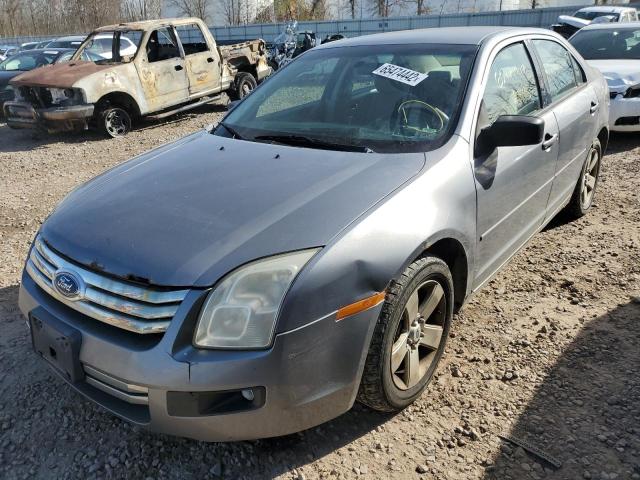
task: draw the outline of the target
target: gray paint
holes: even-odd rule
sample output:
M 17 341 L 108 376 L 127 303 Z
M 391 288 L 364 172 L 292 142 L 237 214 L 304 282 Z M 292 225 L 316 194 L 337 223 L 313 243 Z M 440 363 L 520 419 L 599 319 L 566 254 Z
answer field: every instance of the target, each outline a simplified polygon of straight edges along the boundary
M 193 287 L 159 343 L 142 345 L 123 332 L 105 329 L 43 294 L 25 273 L 19 294 L 23 313 L 42 307 L 83 331 L 81 360 L 123 380 L 148 386 L 152 429 L 211 441 L 280 435 L 321 423 L 346 411 L 355 399 L 365 357 L 380 306 L 336 323 L 336 309 L 386 288 L 425 249 L 442 239 L 457 241 L 463 248 L 469 276 L 462 290 L 468 295 L 477 290 L 568 202 L 571 191 L 564 186 L 577 183 L 581 154 L 608 120 L 605 79 L 579 59 L 588 76 L 588 87 L 572 97 L 572 108 L 551 104 L 541 112 L 549 134 L 559 131 L 560 141 L 547 153 L 539 147 L 501 147 L 496 154 L 494 183 L 487 187 L 486 168 L 480 170 L 473 154 L 478 109 L 492 59 L 506 45 L 531 38 L 552 38 L 566 46 L 559 36 L 540 30 L 504 29 L 491 34 L 471 28 L 464 41 L 482 42 L 455 134 L 439 149 L 423 154 L 368 154 L 321 151 L 244 142 L 198 133 L 127 162 L 74 191 L 43 225 L 42 235 L 51 246 L 75 260 L 123 277 L 131 273 L 162 285 Z M 273 346 L 262 351 L 222 351 L 193 349 L 190 340 L 205 288 L 216 283 L 224 274 L 245 262 L 270 254 L 313 246 L 323 247 L 296 278 L 281 307 Z M 265 385 L 268 404 L 253 412 L 204 418 L 176 418 L 166 415 L 166 390 L 221 390 Z M 578 97 L 585 91 L 597 98 L 601 106 L 595 114 L 579 113 L 585 102 Z M 411 41 L 410 34 L 380 36 L 371 41 Z M 569 114 L 584 122 L 583 137 L 574 132 Z M 457 30 L 439 32 L 442 43 L 460 34 Z M 571 168 L 562 168 L 571 156 Z

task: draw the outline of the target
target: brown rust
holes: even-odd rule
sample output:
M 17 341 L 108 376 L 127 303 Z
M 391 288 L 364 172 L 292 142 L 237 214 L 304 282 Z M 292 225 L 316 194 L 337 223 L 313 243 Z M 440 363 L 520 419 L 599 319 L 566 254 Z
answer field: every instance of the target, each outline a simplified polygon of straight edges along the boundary
M 44 87 L 71 88 L 78 80 L 100 71 L 112 68 L 114 66 L 108 64 L 100 65 L 90 62 L 71 62 L 51 65 L 26 72 L 14 78 L 10 83 L 15 86 L 29 86 Z

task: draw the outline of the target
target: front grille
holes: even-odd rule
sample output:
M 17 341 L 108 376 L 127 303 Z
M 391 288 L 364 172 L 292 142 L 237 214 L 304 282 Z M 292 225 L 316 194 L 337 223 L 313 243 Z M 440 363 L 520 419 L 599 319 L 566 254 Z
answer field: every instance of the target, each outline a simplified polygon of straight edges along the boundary
M 623 117 L 619 118 L 615 121 L 615 125 L 618 126 L 630 126 L 639 125 L 640 123 L 640 116 L 626 116 L 628 117 Z
M 71 308 L 99 321 L 133 332 L 143 334 L 161 333 L 165 331 L 187 293 L 189 290 L 170 290 L 144 287 L 128 282 L 111 278 L 87 269 L 64 259 L 45 244 L 40 237 L 37 237 L 26 265 L 26 269 L 31 278 L 46 292 L 57 300 Z M 81 278 L 85 286 L 77 299 L 72 300 L 59 293 L 53 285 L 55 275 L 58 270 L 71 271 Z

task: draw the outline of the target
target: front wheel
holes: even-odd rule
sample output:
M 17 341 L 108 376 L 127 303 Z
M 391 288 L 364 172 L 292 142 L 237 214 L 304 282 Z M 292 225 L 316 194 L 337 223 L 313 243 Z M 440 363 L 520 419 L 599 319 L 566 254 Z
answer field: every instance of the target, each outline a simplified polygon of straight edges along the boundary
M 96 119 L 98 130 L 107 135 L 114 138 L 124 136 L 130 132 L 132 127 L 132 121 L 131 116 L 126 109 L 118 106 L 106 106 L 100 110 L 96 116 Z
M 574 218 L 578 218 L 584 216 L 592 206 L 595 194 L 595 190 L 599 179 L 602 155 L 602 148 L 599 140 L 597 138 L 593 143 L 583 167 L 569 204 L 568 203 L 567 209 Z
M 448 267 L 440 258 L 428 256 L 415 261 L 407 268 L 399 280 L 391 284 L 371 341 L 357 398 L 362 403 L 378 411 L 390 412 L 400 410 L 411 404 L 422 394 L 432 377 L 443 354 L 452 321 L 453 309 L 453 281 Z

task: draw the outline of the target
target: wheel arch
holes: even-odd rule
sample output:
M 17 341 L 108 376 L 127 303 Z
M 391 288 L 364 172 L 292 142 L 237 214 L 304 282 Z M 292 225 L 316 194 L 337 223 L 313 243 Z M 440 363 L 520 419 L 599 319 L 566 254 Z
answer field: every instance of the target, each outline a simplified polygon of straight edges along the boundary
M 602 149 L 602 155 L 604 155 L 606 151 L 609 139 L 609 131 L 607 127 L 602 127 L 597 136 L 597 137 L 600 142 Z
M 470 256 L 468 253 L 469 249 L 465 245 L 466 242 L 457 235 L 452 232 L 443 232 L 440 234 L 432 237 L 415 250 L 403 266 L 396 277 L 402 274 L 406 267 L 421 257 L 428 255 L 432 255 L 438 257 L 446 263 L 452 275 L 454 286 L 454 303 L 455 311 L 459 310 L 467 297 L 469 288 Z
M 109 104 L 114 105 L 118 105 L 127 109 L 134 118 L 139 117 L 141 113 L 140 107 L 134 97 L 127 93 L 119 91 L 114 91 L 104 95 L 96 102 L 97 110 L 98 110 Z

